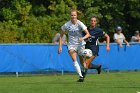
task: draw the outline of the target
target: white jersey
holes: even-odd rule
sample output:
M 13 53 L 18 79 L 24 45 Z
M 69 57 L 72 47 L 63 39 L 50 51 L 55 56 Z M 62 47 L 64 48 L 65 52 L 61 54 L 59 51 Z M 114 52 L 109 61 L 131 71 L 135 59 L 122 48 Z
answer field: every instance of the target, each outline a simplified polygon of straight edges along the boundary
M 123 43 L 123 41 L 125 38 L 126 37 L 122 34 L 124 33 L 120 33 L 120 34 L 119 36 L 116 32 L 114 35 L 114 40 L 118 39 L 118 42 Z
M 74 24 L 70 21 L 69 21 L 66 23 L 61 27 L 62 31 L 67 31 L 68 33 L 69 38 L 68 39 L 68 45 L 82 45 L 86 44 L 84 40 L 82 42 L 78 39 L 82 37 L 83 37 L 82 32 L 84 30 L 88 28 L 79 20 L 78 19 L 76 24 Z

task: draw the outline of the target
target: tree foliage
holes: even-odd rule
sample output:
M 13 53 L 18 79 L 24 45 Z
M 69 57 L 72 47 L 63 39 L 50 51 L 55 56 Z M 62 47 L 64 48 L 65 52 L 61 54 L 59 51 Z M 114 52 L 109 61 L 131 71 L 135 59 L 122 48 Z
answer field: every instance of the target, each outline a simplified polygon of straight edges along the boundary
M 75 8 L 79 10 L 79 14 L 78 18 L 82 21 L 88 26 L 90 21 L 89 20 L 91 16 L 95 15 L 98 17 L 99 21 L 99 25 L 103 30 L 109 34 L 112 39 L 113 35 L 114 31 L 115 33 L 115 27 L 118 25 L 122 26 L 124 32 L 127 37 L 128 41 L 132 35 L 133 35 L 135 30 L 139 30 L 140 28 L 139 23 L 140 25 L 140 1 L 138 0 L 0 0 L 0 42 L 3 43 L 49 43 L 51 42 L 53 37 L 56 33 L 60 31 L 61 26 L 67 21 L 69 20 L 69 13 L 71 8 Z

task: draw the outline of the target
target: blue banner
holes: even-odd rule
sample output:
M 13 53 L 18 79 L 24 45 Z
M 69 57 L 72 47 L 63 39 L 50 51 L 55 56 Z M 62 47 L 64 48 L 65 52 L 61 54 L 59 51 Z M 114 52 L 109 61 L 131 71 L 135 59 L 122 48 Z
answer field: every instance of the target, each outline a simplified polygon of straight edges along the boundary
M 69 55 L 68 53 L 67 46 L 65 45 L 63 45 L 63 49 L 61 54 L 58 54 L 58 45 L 48 44 L 0 44 L 0 72 L 23 72 L 42 71 L 47 70 L 66 71 L 75 71 L 74 67 L 73 66 L 72 60 Z M 99 55 L 93 62 L 93 63 L 98 64 L 102 64 L 102 65 L 104 69 L 115 70 L 140 70 L 139 53 L 140 55 L 140 45 L 139 43 L 135 44 L 131 44 L 130 46 L 123 45 L 123 48 L 121 48 L 116 44 L 112 43 L 110 46 L 110 52 L 107 52 L 106 50 L 106 46 L 103 44 L 100 45 L 100 48 Z

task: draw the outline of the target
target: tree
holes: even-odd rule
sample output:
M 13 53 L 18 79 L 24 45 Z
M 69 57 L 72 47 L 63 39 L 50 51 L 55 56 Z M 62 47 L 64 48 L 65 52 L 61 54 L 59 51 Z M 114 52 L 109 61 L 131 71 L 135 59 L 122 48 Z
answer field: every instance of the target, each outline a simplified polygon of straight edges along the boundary
M 129 41 L 130 38 L 133 34 L 135 30 L 139 30 L 140 28 L 139 24 L 140 24 L 139 19 L 140 21 L 140 1 L 138 0 L 86 0 L 0 0 L 0 29 L 1 35 L 0 40 L 1 44 L 3 42 L 9 43 L 13 42 L 30 43 L 37 43 L 41 42 L 46 43 L 50 43 L 55 33 L 59 32 L 61 27 L 65 22 L 69 20 L 69 13 L 71 8 L 75 8 L 78 9 L 78 19 L 85 23 L 88 27 L 90 22 L 90 17 L 93 15 L 97 16 L 99 20 L 99 26 L 106 32 L 110 35 L 111 39 L 112 42 L 113 40 L 113 35 L 115 31 L 115 27 L 119 25 L 122 26 L 124 32 L 123 32 Z

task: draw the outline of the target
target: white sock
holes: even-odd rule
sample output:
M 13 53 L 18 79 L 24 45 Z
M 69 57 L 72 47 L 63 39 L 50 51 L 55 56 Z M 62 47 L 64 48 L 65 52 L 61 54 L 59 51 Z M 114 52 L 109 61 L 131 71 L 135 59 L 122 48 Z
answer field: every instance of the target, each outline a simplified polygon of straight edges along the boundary
M 81 69 L 77 61 L 73 62 L 75 68 L 80 77 L 83 77 L 81 71 Z

